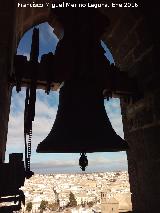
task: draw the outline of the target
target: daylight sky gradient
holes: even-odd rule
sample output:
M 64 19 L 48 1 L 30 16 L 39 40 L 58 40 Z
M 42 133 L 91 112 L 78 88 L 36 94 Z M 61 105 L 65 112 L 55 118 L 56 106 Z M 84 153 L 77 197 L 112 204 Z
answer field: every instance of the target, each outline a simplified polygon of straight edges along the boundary
M 59 96 L 58 92 L 51 92 L 49 96 L 42 90 L 37 90 L 36 112 L 35 119 L 33 123 L 32 151 L 31 160 L 31 168 L 34 172 L 39 173 L 50 173 L 55 172 L 59 173 L 72 172 L 81 172 L 78 163 L 79 158 L 79 154 L 42 154 L 36 153 L 36 148 L 39 142 L 40 142 L 47 136 L 51 129 L 53 125 L 57 111 L 58 104 L 59 100 Z M 24 87 L 21 92 L 17 94 L 14 87 L 13 89 L 10 112 L 7 144 L 6 155 L 6 162 L 8 161 L 8 157 L 9 153 L 20 152 L 24 152 L 24 135 L 23 131 L 24 121 L 24 109 L 25 91 Z M 89 166 L 87 167 L 86 172 L 110 171 L 117 170 L 127 170 L 127 165 L 126 152 L 119 152 L 115 153 L 95 153 L 87 154 L 89 162 Z M 50 52 L 54 52 L 58 41 L 57 37 L 53 33 L 53 29 L 47 23 L 39 24 L 40 34 L 40 55 Z M 119 99 L 113 99 L 109 101 L 104 100 L 105 107 L 113 127 L 117 133 L 123 138 L 123 130 Z M 17 54 L 21 54 L 26 55 L 29 60 L 30 51 L 32 34 L 33 28 L 24 34 L 20 42 L 17 50 Z M 102 45 L 106 52 L 105 54 L 112 64 L 114 62 L 112 56 L 106 46 L 102 42 Z

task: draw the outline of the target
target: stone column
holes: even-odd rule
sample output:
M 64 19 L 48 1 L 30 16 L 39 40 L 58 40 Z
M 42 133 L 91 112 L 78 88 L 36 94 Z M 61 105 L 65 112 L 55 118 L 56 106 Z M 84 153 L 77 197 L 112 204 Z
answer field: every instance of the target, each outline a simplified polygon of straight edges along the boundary
M 6 0 L 1 2 L 0 11 L 0 30 L 1 28 L 0 37 L 0 162 L 3 162 L 5 157 L 6 142 L 7 138 L 8 126 L 9 113 L 10 103 L 10 97 L 11 91 L 9 82 L 9 78 L 11 71 L 12 73 L 13 55 L 14 50 L 13 48 L 14 44 L 14 40 L 15 16 L 15 1 Z
M 160 76 L 158 63 L 154 60 L 148 60 L 148 59 L 153 59 L 154 50 L 140 62 L 139 61 L 139 65 L 134 66 L 134 72 L 135 68 L 138 76 L 139 84 L 144 93 L 144 97 L 134 103 L 127 104 L 122 101 L 121 100 L 123 122 L 124 128 L 125 138 L 129 144 L 130 148 L 127 154 L 128 160 L 128 167 L 131 190 L 132 196 L 133 212 L 138 213 L 144 213 L 157 212 L 159 208 L 160 198 L 160 155 L 160 95 L 159 82 Z

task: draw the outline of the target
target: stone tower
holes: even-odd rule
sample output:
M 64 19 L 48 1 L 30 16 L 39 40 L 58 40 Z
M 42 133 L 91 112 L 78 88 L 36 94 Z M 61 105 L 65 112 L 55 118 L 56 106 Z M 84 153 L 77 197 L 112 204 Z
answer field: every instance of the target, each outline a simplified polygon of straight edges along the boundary
M 113 197 L 109 198 L 108 193 L 106 192 L 101 192 L 101 213 L 118 213 L 119 211 L 119 204 L 117 200 Z

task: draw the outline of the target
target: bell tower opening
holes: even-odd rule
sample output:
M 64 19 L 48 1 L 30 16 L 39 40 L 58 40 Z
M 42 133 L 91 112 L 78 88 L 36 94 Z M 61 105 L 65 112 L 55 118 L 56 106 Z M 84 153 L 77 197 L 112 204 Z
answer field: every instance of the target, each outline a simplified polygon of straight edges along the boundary
M 36 174 L 38 173 L 40 182 L 45 177 L 41 174 L 66 173 L 80 173 L 80 169 L 77 165 L 79 154 L 75 153 L 71 154 L 44 154 L 36 153 L 36 148 L 39 142 L 43 140 L 49 132 L 53 124 L 56 117 L 59 100 L 59 92 L 51 91 L 48 96 L 43 90 L 37 90 L 36 111 L 36 115 L 33 124 L 32 152 L 31 157 L 31 168 Z M 6 158 L 9 152 L 24 152 L 23 137 L 23 117 L 25 97 L 25 91 L 23 88 L 21 92 L 16 93 L 16 88 L 13 88 L 12 95 L 12 100 L 10 118 Z M 120 171 L 127 170 L 127 161 L 125 152 L 111 153 L 107 152 L 97 153 L 87 153 L 89 165 L 84 176 L 88 173 L 98 173 L 99 177 L 103 176 L 103 172 L 110 171 L 115 171 L 113 172 Z M 117 134 L 123 138 L 123 132 L 120 108 L 120 100 L 117 98 L 113 98 L 108 101 L 105 98 L 104 103 L 105 108 L 111 123 Z M 40 53 L 43 54 L 53 50 L 57 43 L 57 39 L 53 36 L 53 40 L 48 35 L 52 30 L 47 23 L 38 26 L 40 30 Z M 107 190 L 101 194 L 100 200 L 101 211 L 105 213 L 108 209 L 113 212 L 117 213 L 118 206 L 117 202 L 110 198 L 111 191 Z M 17 54 L 21 54 L 26 55 L 29 61 L 30 44 L 33 28 L 25 34 L 21 41 L 17 50 Z M 110 63 L 115 63 L 109 50 L 101 40 L 101 44 L 105 51 L 105 54 Z M 82 200 L 80 203 L 78 196 L 76 195 L 78 205 L 85 206 L 88 198 L 82 196 Z M 65 208 L 67 201 L 59 195 L 61 208 Z M 90 180 L 92 189 L 96 186 L 94 180 Z M 38 208 L 33 199 L 33 209 Z M 111 177 L 111 182 L 113 179 L 113 184 L 118 175 L 114 177 Z M 47 43 L 48 47 L 46 49 L 46 45 L 42 43 Z M 30 204 L 27 199 L 27 206 Z M 27 180 L 25 185 L 30 182 Z M 95 200 L 92 205 L 98 201 Z M 88 200 L 89 206 L 91 201 Z M 49 41 L 53 41 L 51 45 Z M 131 201 L 129 201 L 130 207 L 131 205 Z M 83 181 L 83 175 L 82 177 L 82 183 Z M 33 191 L 36 191 L 35 187 Z M 58 202 L 56 201 L 56 207 Z
M 35 119 L 33 129 L 32 151 L 31 164 L 31 169 L 37 173 L 70 172 L 75 172 L 79 171 L 75 166 L 75 164 L 77 168 L 77 162 L 72 160 L 77 158 L 77 154 L 66 154 L 66 156 L 63 154 L 36 154 L 35 151 L 36 143 L 42 140 L 40 137 L 44 137 L 47 135 L 46 128 L 49 132 L 49 122 L 51 126 L 54 121 L 53 117 L 56 117 L 58 101 L 58 93 L 54 92 L 52 98 L 52 91 L 46 99 L 46 94 L 41 91 L 37 91 L 36 110 L 36 117 L 39 119 Z M 96 153 L 88 154 L 89 160 L 89 167 L 87 168 L 87 172 L 99 172 L 109 170 L 122 170 L 127 168 L 126 158 L 124 157 L 124 153 L 120 153 L 114 154 L 102 153 L 100 154 Z M 12 101 L 13 99 L 11 108 L 13 112 L 11 110 L 11 125 L 9 124 L 9 133 L 8 138 L 10 137 L 10 133 L 13 136 L 15 131 L 10 130 L 13 126 L 16 126 L 16 131 L 18 129 L 23 131 L 23 120 L 19 122 L 17 126 L 13 124 L 15 124 L 19 116 L 23 114 L 23 110 L 21 109 L 19 114 L 17 109 L 22 106 L 22 101 L 24 104 L 24 99 L 21 101 L 19 101 L 15 94 L 15 89 L 13 89 L 13 92 Z M 117 133 L 122 137 L 123 130 L 119 130 L 115 128 L 117 122 L 116 120 L 116 116 L 120 117 L 120 108 L 118 99 L 114 99 L 108 102 L 104 101 L 104 105 L 113 126 Z M 50 45 L 49 42 L 50 39 L 48 35 L 44 36 L 40 34 L 40 56 L 42 53 L 42 48 L 45 54 L 49 51 L 53 51 L 56 42 L 59 42 L 54 35 L 54 44 Z M 27 41 L 30 35 L 31 39 L 31 35 L 30 31 L 27 38 L 27 32 L 20 42 L 18 49 L 16 53 L 26 55 L 29 61 L 29 49 Z M 101 45 L 106 50 L 106 54 L 111 63 L 114 63 L 112 56 L 109 51 L 105 45 L 101 40 Z M 48 26 L 43 24 L 35 27 L 42 28 L 43 33 L 48 30 L 50 34 L 52 29 Z M 25 95 L 23 88 L 18 97 Z M 17 140 L 15 136 L 15 141 L 14 146 L 11 151 L 13 151 L 18 140 Z M 23 139 L 19 139 L 19 142 L 23 143 Z M 85 198 L 83 198 L 83 205 L 85 202 Z M 24 46 L 26 47 L 26 51 L 24 51 Z M 12 118 L 16 115 L 16 119 Z M 13 102 L 16 98 L 16 103 Z M 55 103 L 52 102 L 56 99 Z M 14 106 L 15 103 L 18 106 Z M 52 46 L 51 50 L 49 48 Z M 40 62 L 40 57 L 38 59 Z M 112 114 L 117 114 L 115 116 Z M 113 182 L 115 181 L 113 177 Z M 49 115 L 47 114 L 49 111 Z M 83 102 L 83 96 L 82 99 Z
M 50 129 L 54 122 L 56 116 L 58 104 L 59 96 L 58 92 L 51 92 L 48 97 L 43 90 L 37 90 L 36 113 L 36 118 L 34 123 L 33 121 L 33 138 L 32 149 L 31 166 L 35 171 L 40 172 L 39 164 L 47 168 L 46 171 L 49 172 L 53 170 L 52 166 L 56 166 L 57 171 L 72 171 L 71 166 L 76 166 L 77 162 L 72 160 L 79 158 L 78 154 L 65 154 L 65 158 L 63 154 L 36 154 L 35 150 L 38 142 L 43 140 L 44 137 L 48 134 Z M 13 87 L 11 109 L 9 126 L 9 130 L 6 156 L 8 156 L 9 150 L 17 150 L 17 147 L 19 147 L 19 151 L 24 151 L 23 138 L 23 123 L 24 97 L 25 95 L 24 88 L 18 95 Z M 125 152 L 115 153 L 107 153 L 96 153 L 88 154 L 89 159 L 91 168 L 88 168 L 90 173 L 92 171 L 119 170 L 127 170 L 127 161 Z M 53 32 L 53 28 L 47 23 L 44 23 L 36 26 L 40 28 L 40 48 L 39 61 L 41 55 L 46 53 L 55 51 L 58 40 L 56 36 Z M 104 103 L 105 109 L 110 119 L 111 123 L 117 134 L 123 138 L 123 132 L 121 116 L 120 107 L 120 102 L 118 98 L 114 98 L 107 101 L 105 98 Z M 31 40 L 33 28 L 26 32 L 20 41 L 19 45 L 17 49 L 17 54 L 21 54 L 26 55 L 29 61 L 29 56 Z M 109 63 L 114 63 L 114 60 L 109 50 L 103 41 L 101 41 L 101 44 L 104 49 L 106 58 L 111 62 Z M 16 133 L 18 128 L 21 132 Z

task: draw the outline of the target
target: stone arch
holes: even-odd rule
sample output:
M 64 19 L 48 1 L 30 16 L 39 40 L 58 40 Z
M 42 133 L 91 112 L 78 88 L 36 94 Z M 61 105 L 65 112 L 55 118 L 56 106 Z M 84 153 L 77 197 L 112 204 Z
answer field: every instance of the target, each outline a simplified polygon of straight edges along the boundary
M 48 7 L 45 7 L 41 8 L 17 8 L 16 17 L 16 47 L 17 47 L 20 40 L 24 33 L 34 26 L 35 26 L 44 22 L 48 22 L 49 25 L 54 28 L 54 32 L 59 38 L 61 35 L 61 27 L 54 16 L 53 14 L 51 17 L 50 8 Z M 42 0 L 41 3 L 46 3 L 46 1 Z M 51 3 L 52 1 L 53 0 L 49 0 L 48 3 Z M 31 3 L 33 3 L 32 1 Z
M 17 45 L 16 45 L 17 47 L 18 43 L 23 35 L 24 35 L 24 33 L 34 26 L 43 22 L 49 21 L 49 10 L 45 10 L 41 11 L 38 9 L 30 9 L 30 8 L 25 10 L 25 13 L 23 13 L 24 8 L 20 8 L 16 15 L 17 22 L 16 25 L 16 39 Z
M 135 61 L 139 60 L 143 53 L 142 46 L 149 50 L 152 46 L 151 42 L 151 38 L 149 38 L 148 33 L 148 27 L 144 16 L 139 9 L 132 8 L 134 9 L 126 8 L 124 11 L 120 8 L 114 8 L 109 9 L 101 8 L 101 12 L 105 14 L 110 20 L 110 25 L 102 37 L 102 39 L 107 45 L 111 51 L 115 59 L 117 65 L 124 70 L 127 70 L 131 65 L 135 63 Z M 32 8 L 26 8 L 24 13 L 24 8 L 19 8 L 21 9 L 17 9 L 17 18 L 16 35 L 18 41 L 22 37 L 24 33 L 32 27 L 43 22 L 48 22 L 51 26 L 55 28 L 55 32 L 59 37 L 60 31 L 60 26 L 57 25 L 59 24 L 56 20 L 53 15 L 51 20 L 50 11 L 48 8 L 38 9 Z M 145 40 L 142 39 L 145 38 Z

